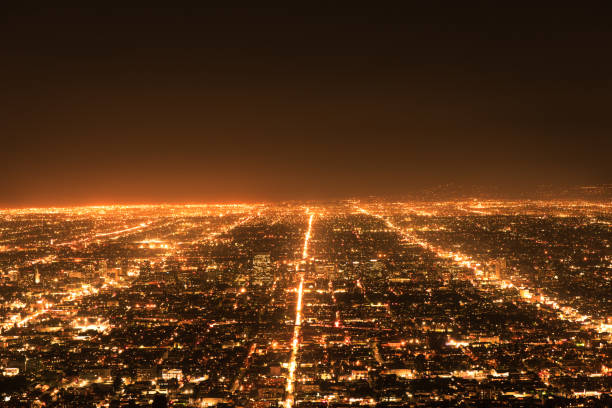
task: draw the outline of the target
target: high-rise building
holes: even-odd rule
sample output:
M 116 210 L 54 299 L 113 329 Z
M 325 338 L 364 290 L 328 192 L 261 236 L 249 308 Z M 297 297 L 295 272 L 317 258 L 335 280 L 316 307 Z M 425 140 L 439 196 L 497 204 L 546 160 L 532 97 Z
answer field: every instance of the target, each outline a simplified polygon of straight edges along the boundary
M 319 278 L 335 280 L 335 265 L 331 264 L 323 263 L 315 263 L 314 267 L 315 273 L 315 277 Z
M 499 258 L 493 261 L 492 261 L 491 265 L 494 269 L 494 274 L 496 279 L 500 280 L 504 278 L 506 275 L 506 269 L 507 267 L 505 258 Z
M 253 259 L 253 283 L 260 284 L 264 284 L 273 282 L 272 270 L 273 270 L 271 262 L 270 254 L 256 254 Z
M 95 266 L 92 264 L 87 264 L 83 266 L 83 275 L 85 279 L 89 282 L 90 282 L 94 279 L 95 273 Z
M 105 279 L 107 276 L 108 272 L 108 268 L 107 261 L 105 260 L 101 260 L 99 264 L 99 273 L 101 278 Z
M 140 277 L 145 279 L 149 279 L 151 278 L 152 270 L 151 262 L 148 260 L 144 260 L 139 266 L 140 271 L 139 272 Z

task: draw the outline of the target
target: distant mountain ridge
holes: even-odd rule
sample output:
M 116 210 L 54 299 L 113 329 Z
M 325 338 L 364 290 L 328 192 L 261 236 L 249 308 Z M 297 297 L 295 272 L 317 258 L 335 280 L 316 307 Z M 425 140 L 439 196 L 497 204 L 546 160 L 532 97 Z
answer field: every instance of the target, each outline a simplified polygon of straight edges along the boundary
M 589 185 L 583 186 L 563 186 L 541 185 L 531 189 L 509 191 L 500 187 L 493 186 L 471 185 L 463 185 L 452 183 L 440 185 L 424 189 L 420 191 L 403 195 L 397 198 L 401 199 L 433 201 L 434 200 L 450 200 L 475 198 L 486 199 L 533 199 L 537 200 L 564 199 L 580 199 L 598 201 L 603 201 L 612 200 L 612 184 Z

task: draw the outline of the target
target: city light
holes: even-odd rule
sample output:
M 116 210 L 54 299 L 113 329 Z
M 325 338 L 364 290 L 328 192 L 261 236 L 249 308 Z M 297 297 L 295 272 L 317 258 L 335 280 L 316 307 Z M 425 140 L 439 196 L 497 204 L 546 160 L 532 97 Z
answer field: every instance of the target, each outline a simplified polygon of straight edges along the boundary
M 300 279 L 297 291 L 297 296 L 294 328 L 291 346 L 291 353 L 288 368 L 289 373 L 288 374 L 286 387 L 287 397 L 285 401 L 285 408 L 289 408 L 293 406 L 294 402 L 295 374 L 300 343 L 300 332 L 302 321 L 302 304 L 303 296 L 304 276 L 300 272 Z M 304 238 L 304 242 L 302 254 L 302 260 L 306 260 L 308 257 L 308 243 L 311 237 L 314 214 L 311 214 L 308 220 L 308 227 Z
M 379 201 L 325 203 L 192 206 L 126 206 L 3 212 L 0 216 L 12 228 L 1 243 L 14 261 L 0 269 L 3 288 L 0 346 L 7 358 L 0 360 L 0 375 L 9 378 L 36 378 L 41 387 L 18 394 L 36 404 L 43 388 L 51 395 L 69 395 L 78 389 L 102 406 L 106 398 L 92 391 L 113 383 L 117 400 L 135 387 L 141 387 L 144 405 L 156 394 L 163 394 L 173 405 L 189 397 L 193 406 L 210 406 L 247 400 L 292 408 L 306 403 L 377 405 L 380 401 L 422 403 L 474 401 L 474 387 L 491 402 L 506 399 L 517 402 L 536 397 L 535 388 L 571 399 L 608 397 L 606 382 L 612 373 L 604 345 L 611 341 L 612 321 L 604 287 L 610 263 L 606 238 L 612 206 L 562 202 L 500 201 L 411 203 Z M 40 380 L 42 364 L 60 373 L 70 368 L 71 378 L 62 382 Z M 435 390 L 426 394 L 412 391 L 425 380 Z M 581 287 L 588 287 L 597 296 L 581 296 Z M 208 387 L 216 392 L 198 394 L 197 387 Z M 49 219 L 44 229 L 39 228 L 41 214 Z M 361 386 L 363 395 L 351 392 Z M 444 386 L 450 380 L 456 388 Z

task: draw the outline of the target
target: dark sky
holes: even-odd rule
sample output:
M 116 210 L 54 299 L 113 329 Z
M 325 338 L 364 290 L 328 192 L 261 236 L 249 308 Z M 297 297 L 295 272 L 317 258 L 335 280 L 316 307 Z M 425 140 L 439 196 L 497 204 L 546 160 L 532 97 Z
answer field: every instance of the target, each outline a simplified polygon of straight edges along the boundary
M 475 7 L 453 6 L 456 2 L 418 8 L 370 7 L 344 7 L 305 2 L 305 7 L 241 9 L 5 9 L 0 12 L 0 136 L 0 206 L 86 204 L 120 202 L 207 202 L 318 198 L 376 194 L 400 194 L 443 183 L 492 185 L 513 191 L 532 188 L 535 184 L 588 184 L 612 182 L 612 29 L 609 10 L 595 7 L 596 2 L 573 2 L 577 7 L 503 8 L 492 5 Z

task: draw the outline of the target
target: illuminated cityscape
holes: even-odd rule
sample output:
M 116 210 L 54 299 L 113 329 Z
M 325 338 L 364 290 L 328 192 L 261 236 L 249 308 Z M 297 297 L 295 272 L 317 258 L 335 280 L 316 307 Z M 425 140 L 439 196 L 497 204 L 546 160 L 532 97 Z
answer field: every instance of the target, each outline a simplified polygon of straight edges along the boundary
M 16 1 L 3 3 L 0 25 L 0 408 L 439 408 L 612 407 L 612 66 L 610 8 L 605 2 L 281 2 L 144 3 L 82 2 L 72 5 Z
M 399 202 L 369 199 L 325 202 L 263 204 L 114 206 L 1 210 L 0 216 L 1 326 L 0 346 L 1 396 L 6 406 L 223 406 L 247 407 L 376 406 L 545 406 L 552 404 L 609 404 L 612 400 L 612 204 L 582 201 L 477 201 Z

